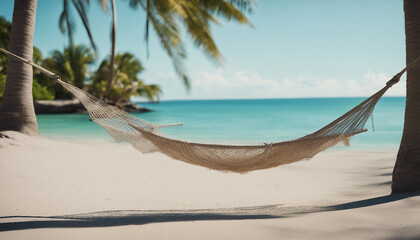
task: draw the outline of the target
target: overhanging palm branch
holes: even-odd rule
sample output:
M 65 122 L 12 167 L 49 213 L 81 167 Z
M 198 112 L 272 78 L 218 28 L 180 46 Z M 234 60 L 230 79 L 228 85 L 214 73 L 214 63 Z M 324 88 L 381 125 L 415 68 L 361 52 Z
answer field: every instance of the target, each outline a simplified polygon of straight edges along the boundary
M 148 27 L 149 23 L 153 26 L 160 40 L 161 44 L 171 59 L 176 73 L 183 81 L 186 87 L 189 88 L 190 82 L 184 63 L 186 59 L 187 55 L 180 36 L 180 23 L 184 26 L 188 34 L 193 40 L 196 47 L 201 48 L 206 55 L 217 64 L 221 64 L 223 58 L 212 37 L 210 26 L 211 23 L 220 24 L 216 17 L 221 17 L 227 20 L 234 20 L 242 24 L 246 24 L 252 26 L 246 17 L 239 9 L 243 9 L 248 11 L 252 10 L 254 1 L 246 0 L 227 1 L 223 0 L 130 0 L 130 6 L 134 8 L 140 6 L 146 13 L 147 18 L 146 23 L 146 43 L 148 42 L 149 32 Z
M 69 44 L 73 46 L 73 32 L 75 29 L 74 21 L 72 17 L 70 7 L 70 2 L 74 6 L 81 20 L 88 35 L 91 45 L 95 52 L 97 51 L 96 45 L 93 38 L 89 25 L 87 14 L 87 9 L 89 5 L 89 0 L 63 0 L 63 9 L 59 19 L 59 26 L 60 30 L 63 34 L 67 33 Z M 100 0 L 101 3 L 105 0 Z

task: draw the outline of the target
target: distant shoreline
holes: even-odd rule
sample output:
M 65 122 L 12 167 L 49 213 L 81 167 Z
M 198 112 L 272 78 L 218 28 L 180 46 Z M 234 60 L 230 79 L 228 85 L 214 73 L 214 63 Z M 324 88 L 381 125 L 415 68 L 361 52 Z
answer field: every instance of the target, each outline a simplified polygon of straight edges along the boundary
M 41 100 L 34 103 L 35 110 L 36 114 L 60 114 L 81 113 L 87 113 L 86 109 L 83 106 L 77 99 L 72 99 L 70 100 Z M 144 107 L 140 107 L 135 103 L 129 102 L 124 104 L 124 111 L 132 113 L 140 113 L 153 111 L 151 109 Z

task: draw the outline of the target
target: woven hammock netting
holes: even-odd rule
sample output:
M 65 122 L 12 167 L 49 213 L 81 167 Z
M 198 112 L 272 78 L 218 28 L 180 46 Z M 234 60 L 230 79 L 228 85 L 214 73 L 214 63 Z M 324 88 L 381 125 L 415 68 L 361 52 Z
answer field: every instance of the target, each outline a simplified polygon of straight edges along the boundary
M 354 108 L 326 126 L 313 133 L 295 140 L 257 145 L 227 145 L 195 143 L 169 138 L 159 131 L 160 127 L 169 126 L 151 123 L 136 117 L 114 106 L 109 105 L 103 101 L 76 87 L 57 78 L 56 81 L 75 96 L 86 108 L 92 120 L 102 127 L 118 142 L 130 142 L 135 148 L 144 153 L 161 152 L 170 157 L 184 162 L 217 170 L 244 173 L 250 171 L 275 167 L 280 165 L 292 163 L 301 160 L 311 158 L 318 153 L 339 143 L 349 144 L 350 138 L 359 133 L 366 131 L 363 127 L 370 116 L 376 104 L 383 95 L 394 83 L 389 84 Z
M 350 140 L 354 135 L 367 131 L 364 126 L 374 109 L 376 104 L 388 89 L 398 82 L 403 74 L 409 69 L 415 66 L 420 60 L 420 56 L 412 61 L 401 71 L 392 78 L 383 88 L 349 111 L 326 126 L 313 133 L 297 139 L 289 141 L 257 145 L 229 145 L 196 143 L 169 138 L 159 131 L 160 128 L 179 124 L 163 125 L 151 123 L 136 117 L 114 106 L 110 105 L 88 93 L 66 82 L 62 81 L 58 75 L 30 61 L 4 49 L 0 48 L 0 52 L 4 53 L 16 59 L 37 69 L 65 88 L 76 97 L 87 110 L 92 120 L 102 127 L 118 142 L 130 142 L 135 148 L 144 153 L 161 152 L 172 158 L 188 163 L 222 171 L 229 171 L 243 173 L 255 170 L 270 168 L 311 158 L 318 153 L 339 143 L 350 144 Z

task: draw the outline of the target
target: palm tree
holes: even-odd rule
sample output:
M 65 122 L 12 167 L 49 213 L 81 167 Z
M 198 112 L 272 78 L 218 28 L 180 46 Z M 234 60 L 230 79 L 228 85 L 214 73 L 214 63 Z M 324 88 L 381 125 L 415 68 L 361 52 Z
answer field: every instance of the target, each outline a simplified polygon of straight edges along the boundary
M 85 46 L 81 45 L 70 45 L 65 48 L 63 52 L 56 50 L 50 55 L 52 56 L 44 60 L 42 65 L 46 68 L 61 76 L 64 80 L 69 82 L 79 88 L 84 88 L 86 79 L 88 74 L 88 67 L 95 62 L 95 58 L 90 49 Z M 72 95 L 65 91 L 62 87 L 55 84 L 53 86 L 49 79 L 45 80 L 49 82 L 51 87 L 55 88 L 56 96 L 54 96 L 58 99 L 63 99 L 72 98 Z
M 32 96 L 32 80 L 33 74 L 32 67 L 21 62 L 9 58 L 7 72 L 6 86 L 5 87 L 0 108 L 0 131 L 5 130 L 12 130 L 21 132 L 30 135 L 38 135 L 38 130 Z M 37 0 L 15 0 L 11 32 L 9 44 L 9 50 L 14 53 L 27 59 L 32 59 L 33 51 L 33 38 L 35 23 Z
M 59 19 L 59 25 L 60 31 L 68 36 L 69 46 L 73 45 L 73 32 L 75 29 L 74 21 L 71 14 L 71 5 L 76 9 L 79 16 L 83 24 L 90 41 L 95 54 L 97 50 L 89 25 L 86 8 L 88 8 L 89 0 L 71 0 L 63 0 L 63 7 L 62 12 Z M 111 35 L 111 39 L 112 45 L 110 58 L 111 66 L 113 66 L 115 54 L 116 34 L 116 9 L 115 0 L 111 0 L 112 20 Z M 108 81 L 106 91 L 104 95 L 106 99 L 110 92 L 112 87 L 113 77 L 113 72 L 111 67 L 108 73 Z M 103 9 L 108 12 L 108 0 L 98 0 Z
M 241 24 L 245 24 L 252 26 L 240 9 L 250 12 L 254 5 L 255 0 L 215 0 L 211 1 L 207 0 L 179 0 L 175 1 L 163 0 L 130 0 L 129 3 L 132 8 L 142 8 L 146 13 L 146 23 L 145 38 L 147 44 L 149 36 L 149 25 L 151 24 L 155 30 L 160 40 L 161 44 L 171 59 L 177 75 L 183 80 L 184 84 L 188 89 L 190 85 L 190 81 L 184 64 L 187 54 L 182 41 L 180 30 L 180 25 L 184 25 L 188 35 L 190 35 L 197 47 L 202 49 L 207 56 L 217 64 L 221 63 L 223 58 L 216 45 L 212 37 L 210 26 L 211 23 L 220 24 L 216 17 L 221 17 L 227 20 L 234 20 Z M 59 22 L 60 29 L 63 33 L 67 32 L 69 38 L 69 42 L 72 43 L 72 33 L 74 26 L 70 13 L 69 0 L 63 0 L 63 10 Z M 91 34 L 85 9 L 87 8 L 88 0 L 71 0 L 78 13 L 89 36 L 92 46 L 96 47 Z M 111 45 L 110 65 L 113 66 L 116 41 L 116 7 L 115 0 L 111 0 L 112 23 L 111 32 Z M 107 77 L 108 80 L 106 90 L 103 94 L 103 98 L 108 98 L 114 81 L 112 67 L 111 67 Z M 104 10 L 108 11 L 108 0 L 98 0 Z
M 144 69 L 139 60 L 135 58 L 135 56 L 129 53 L 125 53 L 121 54 L 117 54 L 115 58 L 115 62 L 113 70 L 114 79 L 114 83 L 108 97 L 108 101 L 120 107 L 124 103 L 129 101 L 131 96 L 138 96 L 147 98 L 151 101 L 158 100 L 161 90 L 159 86 L 155 85 L 148 85 L 138 78 L 138 74 L 142 72 Z M 90 87 L 90 92 L 96 96 L 103 97 L 107 87 L 107 77 L 110 67 L 109 60 L 103 60 L 98 69 L 92 76 L 92 83 Z
M 416 191 L 420 190 L 420 65 L 416 64 L 414 68 L 408 68 L 407 75 L 406 109 L 405 113 L 404 128 L 401 143 L 393 173 L 392 188 L 392 193 L 403 192 Z M 416 0 L 404 0 L 405 25 L 406 43 L 406 61 L 407 65 L 420 57 L 420 1 Z

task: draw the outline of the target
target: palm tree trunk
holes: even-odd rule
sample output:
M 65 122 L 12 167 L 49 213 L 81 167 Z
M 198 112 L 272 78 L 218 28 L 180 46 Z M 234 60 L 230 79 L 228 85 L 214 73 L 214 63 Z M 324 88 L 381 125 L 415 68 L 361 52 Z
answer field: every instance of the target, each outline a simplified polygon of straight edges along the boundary
M 104 98 L 108 98 L 109 95 L 111 91 L 113 82 L 114 74 L 114 61 L 115 55 L 116 35 L 116 26 L 117 22 L 116 9 L 115 0 L 111 0 L 112 9 L 112 13 L 113 17 L 112 26 L 111 39 L 112 43 L 110 61 L 109 69 L 108 74 L 108 79 L 106 89 L 104 94 Z
M 9 56 L 6 83 L 4 93 L 0 108 L 0 131 L 9 130 L 18 131 L 30 135 L 38 135 L 38 128 L 35 115 L 32 94 L 33 74 L 32 67 Z M 36 14 L 37 0 L 15 0 L 14 4 L 14 8 L 11 33 L 9 45 L 9 51 L 27 59 L 32 59 L 33 51 L 33 38 Z
M 120 105 L 124 98 L 125 97 L 130 93 L 131 90 L 132 92 L 132 88 L 126 88 L 128 89 L 123 89 L 122 92 L 118 98 L 115 102 L 115 105 L 118 106 Z
M 404 127 L 401 143 L 393 173 L 392 188 L 392 193 L 416 191 L 420 189 L 420 64 L 415 64 L 417 65 L 407 71 L 407 81 L 406 104 Z M 408 64 L 420 56 L 420 0 L 404 0 L 405 23 L 406 43 L 406 63 Z

